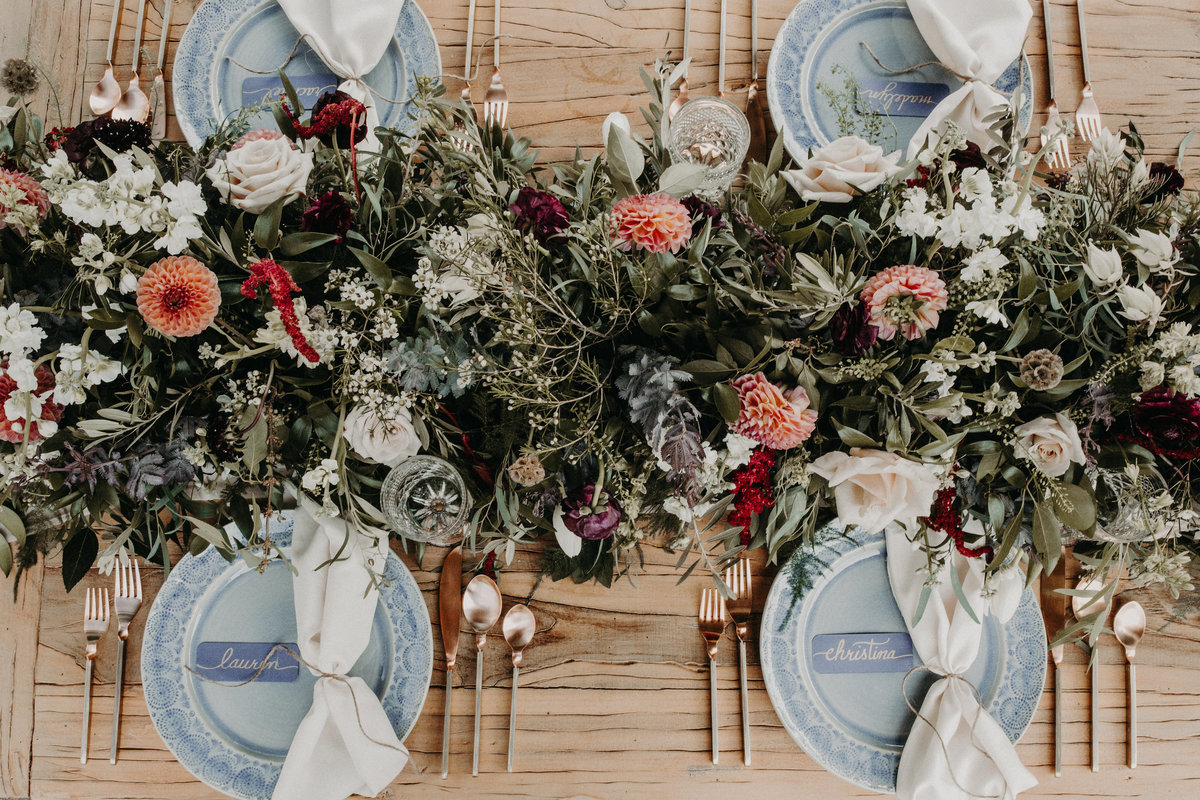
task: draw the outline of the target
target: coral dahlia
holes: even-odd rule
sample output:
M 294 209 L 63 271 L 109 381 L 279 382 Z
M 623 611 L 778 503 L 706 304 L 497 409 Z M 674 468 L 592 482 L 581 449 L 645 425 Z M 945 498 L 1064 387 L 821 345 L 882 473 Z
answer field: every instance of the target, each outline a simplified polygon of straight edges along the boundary
M 617 241 L 618 248 L 627 251 L 634 247 L 656 253 L 676 252 L 685 246 L 691 238 L 692 223 L 687 207 L 680 201 L 664 193 L 638 195 L 622 198 L 612 207 L 611 234 Z
M 870 321 L 878 330 L 878 339 L 891 341 L 898 332 L 909 340 L 918 339 L 927 331 L 938 326 L 940 311 L 947 309 L 948 297 L 946 285 L 936 272 L 930 269 L 913 265 L 897 265 L 886 269 L 875 275 L 866 285 L 861 294 L 861 299 L 868 310 Z
M 221 301 L 216 275 L 204 264 L 189 256 L 170 256 L 153 263 L 138 281 L 137 292 L 138 309 L 149 326 L 167 335 L 184 337 L 197 335 L 206 329 L 216 317 Z
M 807 440 L 813 432 L 817 418 L 816 412 L 809 407 L 810 402 L 804 387 L 797 387 L 785 392 L 771 382 L 760 372 L 738 378 L 732 384 L 738 393 L 740 402 L 740 414 L 733 427 L 734 432 L 752 439 L 773 449 L 780 450 L 792 448 Z

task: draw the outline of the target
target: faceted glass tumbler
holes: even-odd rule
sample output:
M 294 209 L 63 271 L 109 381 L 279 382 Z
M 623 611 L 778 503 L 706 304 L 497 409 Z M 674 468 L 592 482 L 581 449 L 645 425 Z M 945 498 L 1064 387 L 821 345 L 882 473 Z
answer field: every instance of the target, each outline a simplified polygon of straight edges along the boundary
M 422 455 L 411 457 L 392 469 L 385 479 L 381 489 L 381 501 L 382 509 L 393 529 L 404 538 L 439 545 L 452 545 L 462 538 L 470 516 L 471 498 L 460 473 L 448 462 L 435 456 Z
M 713 199 L 725 192 L 736 177 L 746 156 L 750 142 L 750 126 L 744 113 L 727 100 L 717 97 L 701 97 L 685 103 L 671 122 L 668 150 L 674 162 L 704 164 L 709 170 L 697 194 Z

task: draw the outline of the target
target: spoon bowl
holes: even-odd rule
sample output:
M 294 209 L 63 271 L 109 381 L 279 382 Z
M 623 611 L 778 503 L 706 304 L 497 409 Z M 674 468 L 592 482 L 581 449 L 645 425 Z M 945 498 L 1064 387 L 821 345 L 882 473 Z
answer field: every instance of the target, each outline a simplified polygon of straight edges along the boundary
M 1081 619 L 1099 612 L 1105 608 L 1106 604 L 1102 596 L 1095 596 L 1103 590 L 1103 582 L 1093 579 L 1080 581 L 1076 588 L 1081 591 L 1091 592 L 1091 596 L 1072 596 L 1071 601 L 1072 608 L 1077 619 Z
M 1121 605 L 1113 619 L 1113 628 L 1117 639 L 1124 648 L 1127 660 L 1132 661 L 1135 656 L 1136 648 L 1145 633 L 1147 623 L 1145 610 L 1138 601 L 1130 601 Z
M 101 79 L 92 90 L 89 97 L 89 107 L 93 114 L 100 116 L 111 112 L 122 98 L 121 88 L 115 78 L 111 63 L 106 69 Z
M 147 119 L 150 108 L 150 102 L 148 97 L 140 87 L 139 75 L 135 72 L 131 76 L 128 87 L 112 110 L 113 119 L 143 122 Z
M 476 660 L 476 684 L 474 726 L 473 765 L 472 774 L 478 776 L 484 650 L 488 632 L 500 618 L 503 602 L 500 591 L 494 580 L 484 575 L 478 575 L 469 582 L 463 597 L 462 610 L 463 615 L 476 634 L 477 655 Z
M 504 617 L 503 628 L 504 637 L 512 650 L 512 662 L 514 666 L 520 666 L 524 649 L 531 641 L 536 631 L 536 620 L 532 612 L 524 605 L 519 604 L 510 608 Z

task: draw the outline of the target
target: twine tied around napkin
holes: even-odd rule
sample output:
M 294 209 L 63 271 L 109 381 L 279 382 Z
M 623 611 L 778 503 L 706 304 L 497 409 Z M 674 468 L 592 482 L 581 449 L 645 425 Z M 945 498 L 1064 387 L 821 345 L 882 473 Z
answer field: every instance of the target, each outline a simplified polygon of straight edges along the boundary
M 338 88 L 366 106 L 368 131 L 366 142 L 368 149 L 376 149 L 378 142 L 373 130 L 380 124 L 371 89 L 364 79 L 379 63 L 393 39 L 399 17 L 405 0 L 372 0 L 368 2 L 346 2 L 342 0 L 278 0 L 291 23 L 329 68 L 344 80 Z
M 902 750 L 897 777 L 897 795 L 903 800 L 1011 800 L 1038 782 L 1020 762 L 1015 749 L 1000 725 L 986 713 L 976 688 L 963 676 L 977 658 L 982 638 L 984 614 L 991 613 L 1005 623 L 1017 604 L 1012 600 L 1024 589 L 1020 570 L 1002 570 L 992 577 L 995 595 L 985 595 L 984 568 L 979 559 L 968 559 L 952 550 L 943 563 L 919 621 L 917 617 L 929 565 L 925 551 L 896 524 L 885 530 L 889 582 L 918 656 L 938 677 L 915 712 L 918 717 Z M 953 586 L 950 569 L 961 575 L 959 586 L 972 611 L 963 606 Z
M 968 140 L 987 150 L 990 145 L 985 118 L 995 107 L 1008 104 L 1009 99 L 991 86 L 1021 53 L 1032 11 L 1027 0 L 989 0 L 985 2 L 965 2 L 961 0 L 908 0 L 908 6 L 917 27 L 934 55 L 950 71 L 967 79 L 964 85 L 941 101 L 924 121 L 910 141 L 907 154 L 912 159 L 930 139 L 938 134 L 947 122 L 952 122 L 965 133 Z

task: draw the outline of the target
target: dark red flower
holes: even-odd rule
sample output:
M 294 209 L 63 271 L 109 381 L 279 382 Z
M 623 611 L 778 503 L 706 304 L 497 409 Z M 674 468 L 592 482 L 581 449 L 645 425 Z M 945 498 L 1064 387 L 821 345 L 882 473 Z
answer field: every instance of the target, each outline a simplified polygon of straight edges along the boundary
M 960 171 L 970 167 L 981 169 L 986 169 L 987 163 L 979 146 L 973 142 L 967 142 L 964 148 L 954 151 L 950 155 L 950 159 Z
M 1153 162 L 1150 166 L 1149 173 L 1151 184 L 1154 188 L 1143 197 L 1143 203 L 1154 203 L 1167 197 L 1178 195 L 1184 187 L 1185 180 L 1181 173 L 1173 166 L 1164 162 Z
M 100 117 L 81 123 L 68 131 L 61 143 L 70 161 L 83 169 L 89 157 L 103 155 L 96 143 L 100 143 L 117 153 L 123 153 L 135 147 L 148 151 L 152 145 L 150 128 L 143 123 L 131 120 L 116 120 L 109 117 Z
M 734 485 L 731 509 L 727 517 L 728 524 L 733 527 L 742 527 L 740 541 L 743 546 L 748 546 L 752 537 L 749 528 L 753 515 L 762 513 L 774 505 L 771 471 L 776 464 L 776 454 L 771 448 L 761 447 L 752 454 L 749 463 L 737 470 L 731 478 Z
M 713 230 L 721 229 L 725 224 L 721 217 L 721 209 L 716 205 L 708 202 L 692 194 L 682 200 L 683 205 L 687 208 L 691 216 L 693 229 L 692 236 L 698 235 L 704 228 L 706 221 L 711 220 L 711 226 Z
M 1186 451 L 1200 447 L 1200 400 L 1175 392 L 1163 384 L 1143 394 L 1132 410 L 1134 430 L 1155 447 L 1164 451 Z
M 835 349 L 841 354 L 849 356 L 861 356 L 877 342 L 878 329 L 869 322 L 869 312 L 865 304 L 854 305 L 845 304 L 836 311 L 830 321 L 829 325 Z
M 266 283 L 273 304 L 280 313 L 281 322 L 291 338 L 293 345 L 302 356 L 313 363 L 319 362 L 320 356 L 308 342 L 300 329 L 291 292 L 299 293 L 300 289 L 290 274 L 273 260 L 265 259 L 254 263 L 249 266 L 251 274 L 241 285 L 241 294 L 249 299 L 257 299 L 257 289 Z
M 352 208 L 342 194 L 336 191 L 329 191 L 314 200 L 302 216 L 302 229 L 307 232 L 315 232 L 336 235 L 340 244 L 351 227 L 352 217 Z
M 301 124 L 286 103 L 282 103 L 282 109 L 292 122 L 298 136 L 302 139 L 316 138 L 329 147 L 335 140 L 341 149 L 350 149 L 364 140 L 367 134 L 366 109 L 361 102 L 342 91 L 330 91 L 321 95 L 312 108 L 309 125 Z
M 562 502 L 564 524 L 572 532 L 584 539 L 593 540 L 602 540 L 612 536 L 622 516 L 621 508 L 605 489 L 601 489 L 598 497 L 592 500 L 597 487 L 592 484 L 588 484 Z
M 939 490 L 930 515 L 924 519 L 929 528 L 945 533 L 953 541 L 958 552 L 967 558 L 985 557 L 990 561 L 995 549 L 985 544 L 974 548 L 966 545 L 961 513 L 955 508 L 957 493 L 953 486 Z
M 515 215 L 518 228 L 532 233 L 537 241 L 544 247 L 548 246 L 552 239 L 568 227 L 569 219 L 566 209 L 556 196 L 551 193 L 524 186 L 508 209 Z

